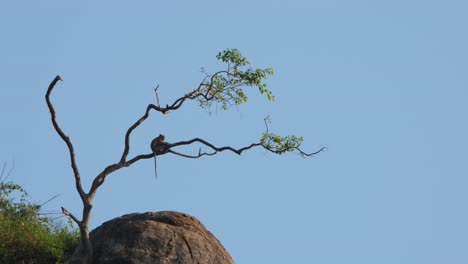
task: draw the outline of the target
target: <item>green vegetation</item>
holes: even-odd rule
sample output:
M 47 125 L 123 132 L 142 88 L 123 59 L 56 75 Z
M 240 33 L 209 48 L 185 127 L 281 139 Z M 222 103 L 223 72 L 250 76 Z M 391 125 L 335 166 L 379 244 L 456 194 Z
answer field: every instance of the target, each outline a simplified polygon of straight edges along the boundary
M 257 87 L 260 93 L 265 95 L 269 101 L 274 101 L 275 98 L 271 90 L 267 89 L 267 84 L 264 82 L 267 77 L 274 74 L 273 68 L 252 68 L 249 60 L 242 55 L 237 49 L 227 49 L 217 54 L 216 58 L 227 65 L 226 70 L 221 70 L 213 74 L 206 74 L 205 78 L 200 84 L 195 93 L 192 93 L 193 98 L 199 101 L 201 108 L 209 108 L 213 103 L 217 103 L 221 105 L 221 109 L 228 110 L 230 106 L 243 104 L 248 102 L 248 98 L 244 92 L 243 88 L 253 87 Z M 282 154 L 297 151 L 303 157 L 308 155 L 299 149 L 304 138 L 293 135 L 284 137 L 267 131 L 262 137 L 260 141 L 261 146 L 270 151 L 277 154 Z
M 27 193 L 21 186 L 10 181 L 6 182 L 3 180 L 0 181 L 0 263 L 4 264 L 39 263 L 62 263 L 70 257 L 79 240 L 79 232 L 73 227 L 71 222 L 65 225 L 58 223 L 47 217 L 39 215 L 40 206 L 29 202 Z
M 249 87 L 257 87 L 260 93 L 265 95 L 269 101 L 274 101 L 274 97 L 271 91 L 267 89 L 267 84 L 263 82 L 268 76 L 273 74 L 273 69 L 269 68 L 261 69 L 255 69 L 251 68 L 250 63 L 237 49 L 227 49 L 217 54 L 218 60 L 226 64 L 226 69 L 217 72 L 213 74 L 208 74 L 203 70 L 206 76 L 195 91 L 191 93 L 190 99 L 196 99 L 202 108 L 210 108 L 213 103 L 220 104 L 222 110 L 228 110 L 230 106 L 243 104 L 248 102 L 248 98 L 242 88 Z

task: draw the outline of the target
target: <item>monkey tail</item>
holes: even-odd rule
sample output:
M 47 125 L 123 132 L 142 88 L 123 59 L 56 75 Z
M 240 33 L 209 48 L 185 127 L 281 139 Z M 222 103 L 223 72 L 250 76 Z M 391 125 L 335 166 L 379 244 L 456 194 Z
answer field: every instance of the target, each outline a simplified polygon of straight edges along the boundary
M 155 177 L 157 181 L 157 164 L 156 153 L 154 156 L 155 173 Z

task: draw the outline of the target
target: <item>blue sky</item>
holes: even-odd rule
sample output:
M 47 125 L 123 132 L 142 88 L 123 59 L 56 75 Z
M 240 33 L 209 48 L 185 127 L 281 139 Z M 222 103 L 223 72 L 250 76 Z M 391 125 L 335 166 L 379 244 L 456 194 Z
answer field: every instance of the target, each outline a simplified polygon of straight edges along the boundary
M 238 48 L 256 67 L 274 67 L 275 75 L 267 82 L 278 100 L 274 103 L 266 102 L 252 90 L 249 103 L 229 112 L 214 109 L 210 113 L 189 102 L 179 111 L 163 116 L 155 113 L 133 133 L 131 154 L 148 152 L 151 139 L 163 132 L 170 142 L 200 137 L 218 145 L 242 146 L 258 140 L 264 128 L 263 118 L 268 115 L 272 118 L 271 131 L 305 136 L 304 149 L 313 151 L 325 145 L 327 151 L 313 158 L 303 159 L 295 155 L 274 156 L 258 148 L 240 156 L 229 153 L 194 161 L 166 154 L 158 160 L 158 178 L 155 182 L 152 160 L 145 160 L 109 176 L 96 196 L 91 226 L 95 227 L 108 220 L 126 213 L 167 210 L 181 211 L 198 217 L 219 239 L 238 263 L 468 263 L 467 164 L 468 38 L 466 33 L 468 6 L 466 1 L 293 1 L 189 1 L 183 2 L 129 1 L 3 1 L 0 5 L 0 116 L 2 120 L 0 162 L 16 163 L 12 178 L 26 188 L 35 202 L 43 202 L 57 194 L 62 194 L 46 206 L 45 210 L 56 211 L 62 206 L 79 216 L 82 205 L 75 190 L 66 147 L 53 129 L 44 98 L 47 85 L 58 73 L 63 77 L 52 97 L 61 126 L 72 139 L 86 190 L 96 174 L 121 157 L 125 130 L 143 114 L 147 104 L 155 102 L 153 88 L 159 83 L 162 103 L 169 103 L 195 87 L 202 77 L 201 66 L 210 71 L 220 69 L 214 55 L 226 48 Z M 199 147 L 185 149 L 196 153 Z

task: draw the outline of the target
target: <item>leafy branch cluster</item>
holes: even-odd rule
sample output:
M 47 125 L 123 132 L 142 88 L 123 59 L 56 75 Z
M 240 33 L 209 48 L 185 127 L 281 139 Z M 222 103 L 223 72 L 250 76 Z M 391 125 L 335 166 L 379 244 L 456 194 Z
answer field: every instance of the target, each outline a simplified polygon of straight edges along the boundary
M 266 132 L 262 136 L 260 140 L 260 145 L 267 150 L 276 154 L 281 155 L 288 152 L 294 152 L 294 151 L 298 152 L 301 157 L 311 156 L 316 154 L 324 150 L 324 147 L 315 152 L 311 153 L 306 153 L 300 149 L 300 147 L 303 141 L 303 137 L 300 137 L 293 135 L 284 136 L 284 137 L 274 133 L 269 132 L 268 124 L 271 118 L 267 117 L 264 120 L 266 128 Z
M 0 215 L 10 218 L 34 219 L 37 218 L 40 206 L 30 203 L 27 199 L 28 195 L 26 191 L 21 186 L 17 184 L 7 180 L 10 175 L 13 168 L 7 173 L 5 173 L 6 163 L 5 163 L 1 171 L 0 176 Z M 12 198 L 17 196 L 17 199 Z
M 141 159 L 153 158 L 153 153 L 139 155 L 131 159 L 127 160 L 130 147 L 130 136 L 134 129 L 135 129 L 148 118 L 151 110 L 166 114 L 172 111 L 177 110 L 188 100 L 194 100 L 199 102 L 201 108 L 209 108 L 214 104 L 220 104 L 223 110 L 228 110 L 230 106 L 239 105 L 249 100 L 243 88 L 256 87 L 260 93 L 265 95 L 269 101 L 274 101 L 275 98 L 271 90 L 267 89 L 267 85 L 264 81 L 268 76 L 273 74 L 273 69 L 269 68 L 262 69 L 258 68 L 252 68 L 250 62 L 236 49 L 227 49 L 217 54 L 217 59 L 226 64 L 225 69 L 212 74 L 207 74 L 195 89 L 174 101 L 171 105 L 167 104 L 163 108 L 160 103 L 157 88 L 155 89 L 157 104 L 151 104 L 147 106 L 145 114 L 128 129 L 125 138 L 125 148 L 118 166 L 110 166 L 108 171 L 112 172 L 121 167 L 126 167 Z M 237 149 L 230 147 L 217 147 L 203 139 L 197 138 L 185 141 L 181 141 L 174 143 L 168 143 L 166 152 L 158 154 L 159 155 L 170 153 L 187 158 L 198 158 L 204 156 L 214 155 L 218 152 L 228 150 L 240 155 L 244 151 L 255 147 L 260 146 L 276 154 L 280 154 L 297 151 L 302 156 L 312 156 L 323 150 L 323 148 L 316 152 L 310 153 L 303 152 L 300 148 L 303 140 L 302 137 L 292 136 L 283 137 L 269 132 L 267 126 L 267 130 L 258 142 L 242 148 Z M 199 150 L 198 154 L 192 155 L 178 152 L 174 150 L 176 146 L 189 145 L 197 142 L 213 150 L 213 152 L 203 152 Z M 97 183 L 102 183 L 106 173 L 101 178 Z
M 264 148 L 268 149 L 275 153 L 280 155 L 285 153 L 287 152 L 291 152 L 298 149 L 303 141 L 303 137 L 298 137 L 294 135 L 283 137 L 279 135 L 272 133 L 264 133 L 261 139 L 262 146 L 264 146 Z
M 19 185 L 9 181 L 7 182 L 2 181 L 0 184 L 0 214 L 6 217 L 19 217 L 27 219 L 31 219 L 36 217 L 38 213 L 39 206 L 32 204 L 27 201 L 27 194 L 25 190 Z M 14 193 L 19 194 L 19 200 L 12 199 L 11 196 Z
M 213 74 L 206 74 L 204 79 L 200 84 L 196 92 L 202 96 L 197 96 L 196 98 L 202 108 L 208 108 L 214 103 L 220 104 L 222 109 L 226 110 L 233 105 L 239 105 L 248 102 L 248 98 L 242 88 L 245 87 L 257 87 L 261 94 L 265 94 L 269 101 L 274 101 L 274 97 L 271 91 L 267 88 L 267 84 L 263 82 L 269 75 L 273 75 L 274 71 L 270 68 L 260 69 L 254 69 L 250 66 L 250 62 L 236 49 L 228 49 L 217 54 L 217 59 L 227 64 L 227 69 L 219 71 Z

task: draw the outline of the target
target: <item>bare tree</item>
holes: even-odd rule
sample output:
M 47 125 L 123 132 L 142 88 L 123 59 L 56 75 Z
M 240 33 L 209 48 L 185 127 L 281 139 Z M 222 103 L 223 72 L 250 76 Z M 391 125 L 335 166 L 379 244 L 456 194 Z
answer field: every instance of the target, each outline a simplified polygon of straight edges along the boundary
M 217 54 L 217 59 L 226 64 L 226 68 L 212 74 L 203 71 L 205 76 L 195 89 L 182 96 L 169 105 L 162 107 L 160 103 L 157 88 L 155 89 L 156 99 L 156 104 L 149 104 L 146 108 L 145 113 L 132 125 L 128 129 L 124 138 L 124 149 L 119 161 L 104 168 L 94 179 L 88 193 L 82 188 L 81 177 L 76 161 L 74 148 L 71 140 L 59 125 L 56 119 L 56 112 L 50 98 L 52 92 L 58 81 L 61 81 L 61 76 L 56 76 L 50 84 L 45 97 L 50 112 L 52 124 L 59 135 L 67 145 L 75 181 L 75 186 L 83 204 L 83 208 L 81 220 L 62 206 L 62 213 L 70 217 L 79 227 L 81 235 L 82 258 L 84 263 L 92 263 L 92 247 L 89 235 L 89 226 L 93 200 L 98 189 L 110 174 L 124 167 L 128 167 L 140 160 L 151 159 L 156 155 L 173 154 L 187 158 L 198 158 L 213 155 L 223 151 L 229 151 L 239 155 L 245 151 L 257 147 L 261 147 L 275 154 L 282 154 L 288 152 L 296 152 L 303 157 L 312 156 L 323 151 L 324 147 L 312 153 L 307 153 L 301 150 L 302 137 L 292 136 L 283 137 L 268 131 L 268 119 L 265 119 L 266 130 L 261 137 L 259 141 L 240 148 L 235 148 L 228 146 L 218 147 L 201 138 L 197 138 L 172 143 L 164 142 L 164 137 L 158 137 L 158 147 L 152 147 L 153 151 L 146 154 L 142 154 L 129 158 L 130 140 L 132 132 L 148 118 L 151 111 L 167 114 L 182 107 L 187 100 L 197 100 L 202 108 L 208 108 L 214 104 L 220 105 L 222 109 L 227 110 L 232 106 L 244 103 L 248 100 L 243 89 L 249 87 L 256 87 L 260 93 L 265 95 L 269 101 L 274 101 L 274 97 L 271 91 L 267 89 L 264 80 L 269 75 L 273 74 L 273 70 L 269 68 L 263 69 L 255 69 L 251 67 L 249 61 L 235 49 L 228 49 Z M 194 143 L 198 143 L 205 146 L 209 151 L 199 150 L 196 155 L 183 153 L 175 150 L 178 146 L 190 145 Z

